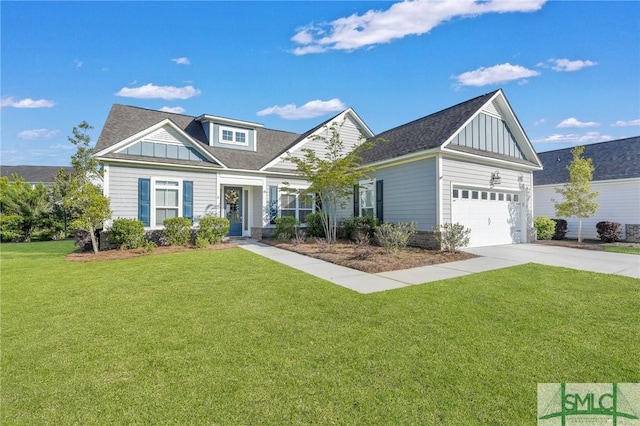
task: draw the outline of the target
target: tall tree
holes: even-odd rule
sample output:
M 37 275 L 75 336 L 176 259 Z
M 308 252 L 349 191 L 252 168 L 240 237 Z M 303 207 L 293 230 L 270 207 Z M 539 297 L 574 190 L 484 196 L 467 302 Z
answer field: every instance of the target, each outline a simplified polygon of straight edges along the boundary
M 572 149 L 573 158 L 571 162 L 567 167 L 569 174 L 569 181 L 560 188 L 556 188 L 556 192 L 563 196 L 563 201 L 559 202 L 554 199 L 556 214 L 561 217 L 574 217 L 578 219 L 578 241 L 582 243 L 582 219 L 591 217 L 596 213 L 598 206 L 597 199 L 599 192 L 591 190 L 591 182 L 593 178 L 594 167 L 590 158 L 583 158 L 584 146 L 579 146 Z
M 368 178 L 367 174 L 374 169 L 367 167 L 362 167 L 360 153 L 374 144 L 374 140 L 366 141 L 362 135 L 358 144 L 354 149 L 348 149 L 342 139 L 340 132 L 344 124 L 344 119 L 341 123 L 333 122 L 330 126 L 325 125 L 323 134 L 313 135 L 310 139 L 324 143 L 324 155 L 319 157 L 315 150 L 308 148 L 302 149 L 303 157 L 294 157 L 289 153 L 288 160 L 296 165 L 298 174 L 310 182 L 310 186 L 301 192 L 319 197 L 321 208 L 319 212 L 325 233 L 326 242 L 331 243 L 336 242 L 337 228 L 337 214 L 338 208 L 345 208 L 347 202 L 351 197 L 354 186 L 362 179 Z
M 101 166 L 94 156 L 88 131 L 94 128 L 84 121 L 72 129 L 72 135 L 67 139 L 77 148 L 76 152 L 71 158 L 71 163 L 74 169 L 70 176 L 63 173 L 57 174 L 55 193 L 62 197 L 62 205 L 66 212 L 74 215 L 73 226 L 90 234 L 94 253 L 98 252 L 98 246 L 95 233 L 111 215 L 108 198 L 103 195 L 101 189 L 94 183 L 102 174 Z

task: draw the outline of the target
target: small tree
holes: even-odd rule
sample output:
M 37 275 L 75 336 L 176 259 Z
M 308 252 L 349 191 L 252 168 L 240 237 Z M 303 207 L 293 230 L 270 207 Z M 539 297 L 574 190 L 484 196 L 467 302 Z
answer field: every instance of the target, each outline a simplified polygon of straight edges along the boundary
M 358 154 L 374 145 L 374 141 L 365 141 L 362 134 L 359 143 L 353 150 L 348 150 L 343 141 L 340 132 L 344 122 L 333 122 L 328 126 L 324 126 L 324 134 L 311 136 L 312 140 L 322 142 L 325 148 L 323 156 L 318 156 L 315 150 L 308 148 L 301 149 L 303 157 L 294 157 L 289 153 L 288 159 L 297 166 L 297 172 L 310 183 L 309 187 L 301 192 L 319 197 L 321 208 L 319 212 L 321 217 L 326 241 L 330 243 L 336 242 L 337 228 L 337 208 L 345 208 L 347 201 L 352 194 L 353 188 L 361 179 L 369 178 L 367 173 L 371 172 L 373 168 L 361 166 L 362 157 Z
M 560 202 L 554 200 L 556 213 L 560 217 L 576 217 L 578 220 L 578 242 L 582 242 L 582 219 L 592 217 L 596 212 L 598 207 L 597 198 L 600 192 L 592 191 L 591 186 L 591 181 L 593 177 L 594 166 L 591 159 L 582 157 L 584 150 L 583 145 L 572 149 L 573 160 L 567 167 L 569 174 L 569 181 L 560 188 L 556 188 L 556 192 L 563 196 L 564 201 Z
M 15 173 L 10 182 L 7 176 L 0 178 L 0 214 L 3 218 L 1 234 L 3 240 L 31 241 L 35 232 L 42 229 L 45 225 L 50 212 L 49 197 L 49 189 L 41 183 L 33 186 Z
M 76 153 L 71 157 L 71 163 L 74 169 L 70 176 L 63 173 L 57 175 L 56 185 L 61 194 L 65 194 L 62 203 L 66 212 L 72 212 L 75 217 L 73 224 L 76 228 L 86 231 L 90 234 L 94 253 L 98 253 L 98 248 L 95 233 L 111 215 L 108 198 L 103 195 L 101 189 L 92 182 L 101 176 L 101 166 L 93 155 L 93 149 L 89 147 L 91 141 L 88 133 L 93 127 L 84 121 L 72 130 L 73 136 L 67 138 L 77 149 Z

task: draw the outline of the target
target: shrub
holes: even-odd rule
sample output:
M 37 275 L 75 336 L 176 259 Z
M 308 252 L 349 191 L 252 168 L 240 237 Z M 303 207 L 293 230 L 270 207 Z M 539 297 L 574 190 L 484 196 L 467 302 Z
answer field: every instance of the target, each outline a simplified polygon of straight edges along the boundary
M 109 237 L 110 241 L 118 246 L 122 249 L 128 249 L 141 247 L 143 244 L 145 232 L 143 222 L 136 219 L 118 218 L 114 220 L 110 230 Z
M 556 222 L 548 217 L 546 216 L 537 216 L 534 221 L 534 226 L 537 232 L 537 240 L 547 240 L 553 237 L 555 233 L 556 227 Z
M 605 242 L 613 242 L 618 241 L 621 237 L 621 224 L 616 222 L 601 221 L 596 224 L 596 228 L 600 239 Z
M 552 219 L 555 223 L 555 231 L 553 237 L 552 235 L 552 239 L 556 240 L 560 240 L 564 239 L 567 232 L 567 221 L 563 219 Z
M 341 220 L 341 226 L 345 234 L 345 237 L 351 241 L 354 241 L 358 236 L 358 234 L 363 233 L 370 238 L 374 236 L 375 231 L 378 226 L 377 219 L 375 218 L 366 216 L 362 217 L 351 216 Z
M 15 241 L 20 241 L 23 234 L 21 229 L 22 223 L 22 216 L 14 215 L 0 214 L 0 238 L 2 242 Z
M 434 237 L 440 244 L 442 251 L 452 252 L 457 253 L 461 247 L 465 247 L 469 244 L 471 229 L 465 228 L 461 223 L 445 223 L 445 224 L 434 227 Z
M 209 239 L 200 235 L 197 235 L 195 240 L 195 244 L 196 248 L 201 249 L 209 247 L 210 243 Z
M 202 238 L 206 240 L 210 244 L 220 243 L 225 235 L 229 232 L 230 223 L 228 219 L 223 217 L 210 216 L 207 216 L 200 218 L 199 227 L 197 234 L 197 238 Z M 196 240 L 196 246 L 197 244 L 197 239 Z
M 275 219 L 276 226 L 275 230 L 275 234 L 278 239 L 283 240 L 290 240 L 295 237 L 296 231 L 296 227 L 298 223 L 295 217 L 289 216 L 283 216 Z
M 192 222 L 190 219 L 178 217 L 166 219 L 163 221 L 164 229 L 164 237 L 169 245 L 174 245 L 189 246 L 191 239 L 191 228 Z
M 149 239 L 145 238 L 143 241 L 142 246 L 144 250 L 144 252 L 149 253 L 154 252 L 158 245 L 153 241 Z
M 320 213 L 311 213 L 307 214 L 305 219 L 307 227 L 307 232 L 310 237 L 317 238 L 324 238 L 325 234 L 324 227 L 322 221 L 322 217 Z
M 417 231 L 417 225 L 415 222 L 407 223 L 400 222 L 395 224 L 389 223 L 385 223 L 376 228 L 374 234 L 377 242 L 384 248 L 387 253 L 394 253 L 406 247 L 410 239 Z

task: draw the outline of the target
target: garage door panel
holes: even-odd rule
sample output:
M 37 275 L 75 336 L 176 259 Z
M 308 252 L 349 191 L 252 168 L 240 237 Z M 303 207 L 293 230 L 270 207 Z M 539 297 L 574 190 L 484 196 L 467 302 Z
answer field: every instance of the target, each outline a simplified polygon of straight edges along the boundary
M 520 217 L 521 207 L 518 201 L 508 201 L 504 192 L 501 201 L 496 193 L 495 199 L 491 199 L 488 195 L 484 200 L 479 196 L 477 200 L 471 198 L 471 190 L 469 190 L 469 198 L 461 198 L 463 191 L 457 191 L 460 197 L 452 199 L 452 218 L 454 223 L 458 222 L 471 230 L 469 247 L 519 243 L 521 239 L 520 232 Z M 512 193 L 508 197 L 513 200 Z

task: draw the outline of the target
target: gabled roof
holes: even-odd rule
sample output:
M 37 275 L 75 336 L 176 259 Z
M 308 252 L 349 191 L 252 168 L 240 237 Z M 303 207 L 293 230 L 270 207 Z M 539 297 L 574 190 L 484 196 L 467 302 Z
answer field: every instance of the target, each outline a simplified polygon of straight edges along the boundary
M 362 152 L 363 163 L 372 163 L 422 151 L 438 148 L 447 141 L 484 105 L 499 91 L 494 91 L 440 111 L 378 134 L 375 138 L 382 138 L 387 142 L 378 143 L 371 149 Z
M 0 176 L 6 176 L 10 179 L 13 174 L 16 174 L 24 179 L 27 183 L 51 183 L 55 182 L 55 176 L 61 168 L 70 173 L 74 171 L 73 167 L 52 166 L 17 165 L 19 166 L 0 166 Z
M 593 181 L 640 178 L 640 136 L 585 145 L 583 157 L 591 159 L 594 166 Z M 571 147 L 562 149 L 544 152 L 538 154 L 544 168 L 540 171 L 535 171 L 533 175 L 534 185 L 561 184 L 569 181 L 569 174 L 567 167 L 572 161 Z
M 258 127 L 256 131 L 258 142 L 256 151 L 245 151 L 221 148 L 209 146 L 207 138 L 201 123 L 193 116 L 159 111 L 130 106 L 114 104 L 106 121 L 95 148 L 95 152 L 101 152 L 138 133 L 168 119 L 188 135 L 197 144 L 229 168 L 235 169 L 258 170 L 272 159 L 299 137 L 296 133 L 275 130 Z M 105 154 L 101 158 L 123 159 L 121 154 Z M 131 160 L 138 161 L 142 159 L 131 156 Z M 156 159 L 147 159 L 147 161 L 155 161 Z
M 373 148 L 362 152 L 363 163 L 368 164 L 386 162 L 413 154 L 418 155 L 423 152 L 441 152 L 450 154 L 480 157 L 487 159 L 505 161 L 524 166 L 531 169 L 539 169 L 540 165 L 534 149 L 502 91 L 499 89 L 440 111 L 381 133 L 375 137 L 384 140 L 375 144 Z M 495 115 L 500 115 L 512 133 L 524 156 L 523 159 L 479 149 L 461 146 L 450 143 L 458 133 L 462 131 L 473 119 L 483 112 L 489 113 Z

